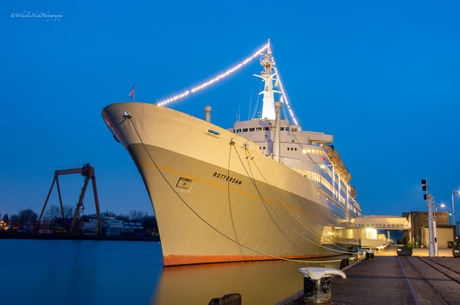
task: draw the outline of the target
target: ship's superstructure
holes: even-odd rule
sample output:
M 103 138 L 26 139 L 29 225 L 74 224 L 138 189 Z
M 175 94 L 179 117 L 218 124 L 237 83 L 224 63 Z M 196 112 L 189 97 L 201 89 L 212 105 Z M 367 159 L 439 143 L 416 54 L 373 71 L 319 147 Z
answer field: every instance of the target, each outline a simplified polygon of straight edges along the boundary
M 346 229 L 355 218 L 361 216 L 361 209 L 355 198 L 356 192 L 349 183 L 351 176 L 331 144 L 334 136 L 322 133 L 302 131 L 301 127 L 281 118 L 281 103 L 275 100 L 273 85 L 275 77 L 269 48 L 260 60 L 264 70 L 260 76 L 264 81 L 262 117 L 234 124 L 233 128 L 225 129 L 212 124 L 209 118 L 210 107 L 205 107 L 207 121 L 164 107 L 140 103 L 120 103 L 107 106 L 103 111 L 103 119 L 116 138 L 130 153 L 143 179 L 150 196 L 158 222 L 165 266 L 201 263 L 279 259 L 287 259 L 336 255 L 345 252 L 346 248 L 339 246 L 335 237 L 348 238 Z
M 350 185 L 351 175 L 338 154 L 329 143 L 333 143 L 333 136 L 319 132 L 302 131 L 300 126 L 291 124 L 290 120 L 280 120 L 278 132 L 275 110 L 274 92 L 280 92 L 273 90 L 273 84 L 276 76 L 272 71 L 273 66 L 269 51 L 261 58 L 260 62 L 264 69 L 261 75 L 254 75 L 264 80 L 264 90 L 259 94 L 263 94 L 263 105 L 262 118 L 235 123 L 231 131 L 258 144 L 261 150 L 266 156 L 271 157 L 311 180 L 334 201 L 344 206 L 353 216 L 362 216 L 360 205 L 354 198 L 357 194 L 356 190 Z M 276 138 L 279 131 L 279 139 Z

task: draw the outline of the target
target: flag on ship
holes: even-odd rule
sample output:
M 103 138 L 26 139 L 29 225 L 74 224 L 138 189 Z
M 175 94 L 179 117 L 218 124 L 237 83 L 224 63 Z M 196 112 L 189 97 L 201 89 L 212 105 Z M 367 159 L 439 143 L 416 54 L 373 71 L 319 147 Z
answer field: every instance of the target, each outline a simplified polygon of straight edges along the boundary
M 134 84 L 132 89 L 128 95 L 129 95 L 129 98 L 130 96 L 133 100 L 134 102 L 135 92 L 135 84 Z

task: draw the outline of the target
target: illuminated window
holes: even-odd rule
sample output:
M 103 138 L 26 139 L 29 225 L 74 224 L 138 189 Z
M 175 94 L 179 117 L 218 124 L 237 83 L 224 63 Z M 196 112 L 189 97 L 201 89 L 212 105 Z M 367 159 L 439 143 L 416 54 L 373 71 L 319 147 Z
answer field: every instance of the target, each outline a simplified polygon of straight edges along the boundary
M 311 149 L 307 149 L 307 153 L 311 153 Z
M 302 151 L 305 155 L 307 153 L 307 149 L 305 148 L 303 148 Z

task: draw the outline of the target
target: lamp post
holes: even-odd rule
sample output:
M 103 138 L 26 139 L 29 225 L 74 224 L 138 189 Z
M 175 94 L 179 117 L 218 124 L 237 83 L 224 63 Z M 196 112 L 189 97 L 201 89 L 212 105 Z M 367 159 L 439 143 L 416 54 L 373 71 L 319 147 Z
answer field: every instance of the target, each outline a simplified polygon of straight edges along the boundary
M 435 218 L 434 216 L 435 222 L 435 251 L 437 256 L 439 256 L 438 248 L 437 237 L 437 226 L 436 228 L 437 224 L 436 220 L 437 214 L 437 208 L 438 206 L 442 208 L 446 207 L 446 205 L 442 203 L 442 204 L 435 205 Z
M 436 205 L 435 210 L 437 213 L 437 208 L 438 206 L 443 208 L 447 206 L 444 204 L 438 204 L 440 205 Z
M 458 229 L 457 225 L 455 221 L 454 202 L 454 194 L 459 193 L 460 193 L 460 191 L 455 191 L 457 192 L 452 192 L 452 214 L 453 224 L 455 227 L 455 233 L 458 237 Z
M 455 219 L 454 204 L 454 194 L 460 193 L 460 191 L 455 191 L 457 192 L 452 192 L 452 213 L 453 221 L 453 225 L 456 226 Z

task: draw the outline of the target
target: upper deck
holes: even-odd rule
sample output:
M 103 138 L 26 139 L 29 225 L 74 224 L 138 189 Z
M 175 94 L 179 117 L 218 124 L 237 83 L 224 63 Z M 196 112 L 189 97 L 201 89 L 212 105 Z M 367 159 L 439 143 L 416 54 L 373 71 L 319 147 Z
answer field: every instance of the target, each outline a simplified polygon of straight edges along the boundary
M 355 201 L 356 192 L 352 186 L 348 183 L 351 178 L 343 164 L 339 166 L 332 161 L 327 149 L 322 145 L 333 143 L 333 135 L 326 134 L 321 132 L 302 131 L 300 126 L 291 124 L 289 120 L 280 120 L 280 162 L 311 180 L 330 197 L 345 207 L 354 214 L 360 216 L 361 212 L 360 205 Z M 268 157 L 273 157 L 275 141 L 275 131 L 276 121 L 271 119 L 264 118 L 247 121 L 235 122 L 233 127 L 228 130 L 253 142 L 259 145 L 260 151 Z

